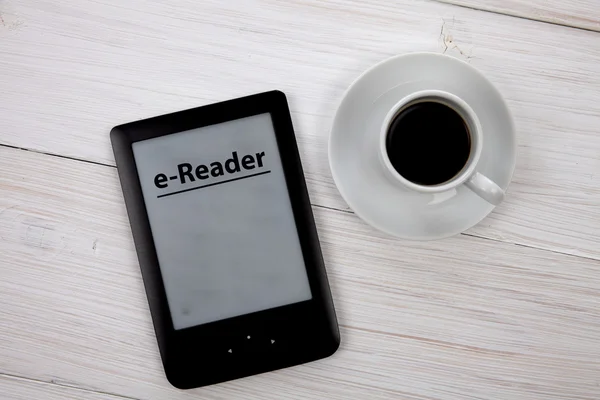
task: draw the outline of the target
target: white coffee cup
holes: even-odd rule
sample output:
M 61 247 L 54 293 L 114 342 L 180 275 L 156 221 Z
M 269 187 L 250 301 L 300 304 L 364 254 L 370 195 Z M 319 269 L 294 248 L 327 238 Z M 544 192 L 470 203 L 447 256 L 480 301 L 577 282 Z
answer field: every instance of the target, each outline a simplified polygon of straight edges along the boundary
M 490 179 L 477 171 L 477 165 L 481 157 L 484 135 L 480 122 L 472 108 L 464 101 L 456 95 L 440 90 L 425 90 L 410 94 L 398 102 L 387 114 L 381 128 L 379 148 L 379 157 L 387 176 L 393 181 L 411 190 L 423 193 L 438 193 L 448 191 L 463 184 L 480 197 L 493 205 L 501 203 L 504 197 L 504 191 Z M 387 153 L 386 140 L 390 126 L 395 117 L 408 107 L 422 102 L 436 102 L 447 106 L 459 114 L 465 122 L 469 131 L 471 148 L 467 161 L 461 170 L 448 181 L 435 185 L 423 185 L 412 182 L 401 175 L 394 167 Z

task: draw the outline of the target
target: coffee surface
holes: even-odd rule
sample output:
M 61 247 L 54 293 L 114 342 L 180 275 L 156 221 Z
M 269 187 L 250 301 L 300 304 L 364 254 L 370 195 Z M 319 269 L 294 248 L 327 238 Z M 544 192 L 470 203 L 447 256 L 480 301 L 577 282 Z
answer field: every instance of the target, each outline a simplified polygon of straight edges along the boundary
M 441 103 L 429 101 L 412 105 L 401 111 L 392 121 L 388 129 L 386 141 L 386 147 L 389 159 L 398 173 L 411 182 L 422 185 L 438 185 L 449 181 L 459 173 L 467 163 L 471 149 L 470 133 L 465 122 L 459 114 L 451 108 Z

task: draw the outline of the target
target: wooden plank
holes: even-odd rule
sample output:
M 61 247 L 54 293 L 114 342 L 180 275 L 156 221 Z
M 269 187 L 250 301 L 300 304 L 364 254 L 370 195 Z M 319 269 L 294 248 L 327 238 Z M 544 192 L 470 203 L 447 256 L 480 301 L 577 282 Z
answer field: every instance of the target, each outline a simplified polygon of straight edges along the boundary
M 409 242 L 392 239 L 369 228 L 353 214 L 319 208 L 315 212 L 339 320 L 342 325 L 342 347 L 334 357 L 322 361 L 207 388 L 184 392 L 172 389 L 164 379 L 115 168 L 0 147 L 0 252 L 2 259 L 0 277 L 0 372 L 141 399 L 346 399 L 350 398 L 435 400 L 478 399 L 597 399 L 600 395 L 597 379 L 600 369 L 600 261 L 465 236 L 434 242 Z
M 435 0 L 445 3 L 468 7 L 479 10 L 483 10 L 556 24 L 594 31 L 600 31 L 600 1 L 596 0 L 572 0 L 568 1 L 554 0 L 443 0 Z
M 0 143 L 110 164 L 114 164 L 107 132 L 115 124 L 275 88 L 288 92 L 313 202 L 322 206 L 347 209 L 332 181 L 327 160 L 327 138 L 336 107 L 349 84 L 366 68 L 392 55 L 424 50 L 444 52 L 467 60 L 491 78 L 507 98 L 517 120 L 519 138 L 518 165 L 507 202 L 469 234 L 599 259 L 600 209 L 595 206 L 600 192 L 600 134 L 600 41 L 597 34 L 430 2 L 343 1 L 237 2 L 183 0 L 136 3 L 108 0 L 98 1 L 4 0 L 0 6 L 11 25 L 0 29 Z
M 5 376 L 0 374 L 0 391 L 3 400 L 30 400 L 34 399 L 55 400 L 123 400 L 127 398 L 119 396 L 114 396 L 104 393 L 91 392 L 65 386 L 24 379 L 16 377 Z

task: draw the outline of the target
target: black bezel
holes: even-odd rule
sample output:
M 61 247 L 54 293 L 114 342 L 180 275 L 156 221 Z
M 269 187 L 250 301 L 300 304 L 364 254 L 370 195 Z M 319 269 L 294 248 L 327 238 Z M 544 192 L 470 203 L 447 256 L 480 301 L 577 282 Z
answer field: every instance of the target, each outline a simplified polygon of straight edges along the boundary
M 267 92 L 121 125 L 112 129 L 110 136 L 152 317 L 164 367 L 169 382 L 179 388 L 193 388 L 295 365 L 326 357 L 334 353 L 339 346 L 340 338 L 333 304 L 292 124 L 286 97 L 281 91 Z M 132 143 L 263 113 L 270 113 L 274 128 L 312 294 L 311 300 L 209 323 L 181 330 L 174 330 L 132 150 Z

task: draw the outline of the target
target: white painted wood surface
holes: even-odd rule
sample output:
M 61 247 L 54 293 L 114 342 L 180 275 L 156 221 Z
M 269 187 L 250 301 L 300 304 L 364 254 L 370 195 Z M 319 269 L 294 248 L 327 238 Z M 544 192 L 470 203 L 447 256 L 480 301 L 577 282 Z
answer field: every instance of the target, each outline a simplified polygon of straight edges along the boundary
M 600 32 L 600 0 L 570 0 L 566 1 L 562 0 L 436 0 L 445 3 L 459 5 L 479 10 L 483 10 L 552 23 L 562 25 Z
M 213 399 L 600 399 L 600 206 L 600 34 L 428 1 L 231 1 L 124 2 L 115 0 L 0 0 L 0 293 L 0 398 L 56 398 Z M 342 331 L 343 343 L 337 355 L 324 361 L 185 393 L 170 388 L 163 375 L 108 139 L 109 128 L 120 123 L 275 88 L 288 94 Z M 372 230 L 349 211 L 332 183 L 325 153 L 330 122 L 344 90 L 365 68 L 392 55 L 421 50 L 443 52 L 467 60 L 490 77 L 506 97 L 516 117 L 519 137 L 518 165 L 506 202 L 481 224 L 462 236 L 431 243 L 400 242 Z
M 467 60 L 489 76 L 507 98 L 516 118 L 519 137 L 518 165 L 507 201 L 484 223 L 469 232 L 473 235 L 589 257 L 598 257 L 600 208 L 594 207 L 600 194 L 600 95 L 600 42 L 598 34 L 431 2 L 398 1 L 393 5 L 383 1 L 359 2 L 336 1 L 266 2 L 241 2 L 203 1 L 201 9 L 193 0 L 128 4 L 115 0 L 97 1 L 5 0 L 5 6 L 21 23 L 0 33 L 2 113 L 0 120 L 1 143 L 113 165 L 108 132 L 115 124 L 276 88 L 288 93 L 314 204 L 341 209 L 346 207 L 332 182 L 326 156 L 327 138 L 334 112 L 346 87 L 366 68 L 394 54 L 425 50 L 444 52 Z
M 455 399 L 460 398 L 509 399 L 596 399 L 600 393 L 597 384 L 600 373 L 600 261 L 467 236 L 428 243 L 399 241 L 374 231 L 352 214 L 315 207 L 316 217 L 342 333 L 342 349 L 331 358 L 303 366 L 189 392 L 170 388 L 163 375 L 115 169 L 14 149 L 0 148 L 0 228 L 2 263 L 0 274 L 0 341 L 2 353 L 0 372 L 141 399 L 236 398 L 244 399 L 357 398 Z

